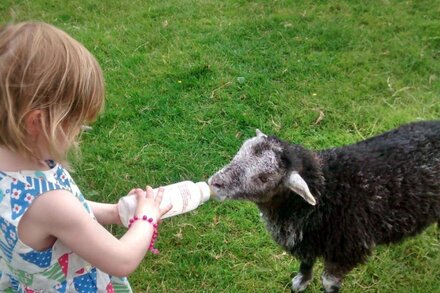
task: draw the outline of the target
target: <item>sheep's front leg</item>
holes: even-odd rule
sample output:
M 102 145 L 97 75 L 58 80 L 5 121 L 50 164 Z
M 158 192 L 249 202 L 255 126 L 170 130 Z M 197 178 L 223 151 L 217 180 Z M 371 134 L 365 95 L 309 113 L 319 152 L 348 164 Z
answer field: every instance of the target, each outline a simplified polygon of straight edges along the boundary
M 322 275 L 322 282 L 324 289 L 326 293 L 339 293 L 342 281 L 345 276 L 353 267 L 352 265 L 348 265 L 350 266 L 335 263 L 325 262 L 324 267 L 324 272 Z
M 294 292 L 300 292 L 306 289 L 309 283 L 311 282 L 313 274 L 313 266 L 315 262 L 315 260 L 302 260 L 300 264 L 299 272 L 292 280 L 292 284 L 291 291 Z
M 326 293 L 338 293 L 340 290 L 342 278 L 336 276 L 326 272 L 325 271 L 322 275 L 322 282 L 324 289 Z

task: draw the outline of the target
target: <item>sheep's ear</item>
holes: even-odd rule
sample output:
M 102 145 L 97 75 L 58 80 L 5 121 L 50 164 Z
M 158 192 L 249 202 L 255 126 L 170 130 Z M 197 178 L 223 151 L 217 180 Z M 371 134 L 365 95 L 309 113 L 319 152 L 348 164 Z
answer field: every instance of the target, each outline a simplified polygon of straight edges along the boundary
M 310 204 L 314 206 L 315 204 L 316 206 L 316 201 L 314 197 L 311 193 L 307 184 L 304 180 L 299 174 L 300 173 L 293 171 L 289 176 L 286 183 L 287 187 L 299 195 Z
M 267 137 L 267 135 L 266 135 L 258 129 L 256 129 L 256 133 L 257 137 Z

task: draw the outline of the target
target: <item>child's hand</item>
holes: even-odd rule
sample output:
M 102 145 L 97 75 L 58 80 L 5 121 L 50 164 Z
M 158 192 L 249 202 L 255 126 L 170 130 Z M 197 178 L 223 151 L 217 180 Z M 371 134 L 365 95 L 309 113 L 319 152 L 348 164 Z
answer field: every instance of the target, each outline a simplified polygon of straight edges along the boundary
M 132 192 L 135 194 L 137 202 L 137 206 L 135 214 L 138 215 L 146 215 L 150 217 L 159 221 L 163 215 L 169 211 L 172 207 L 171 203 L 166 206 L 161 208 L 160 205 L 162 201 L 164 190 L 161 186 L 158 191 L 156 197 L 154 197 L 153 190 L 150 186 L 147 186 L 145 191 L 141 189 L 136 189 Z

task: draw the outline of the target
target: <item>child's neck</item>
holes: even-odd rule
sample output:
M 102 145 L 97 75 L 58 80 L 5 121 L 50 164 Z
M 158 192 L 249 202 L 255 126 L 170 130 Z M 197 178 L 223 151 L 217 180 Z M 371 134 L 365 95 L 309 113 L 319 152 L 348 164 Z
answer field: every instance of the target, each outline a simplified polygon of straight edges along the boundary
M 38 161 L 32 160 L 18 153 L 12 151 L 3 147 L 0 147 L 0 171 L 7 171 L 14 172 L 22 170 L 47 170 L 50 168 L 42 161 Z

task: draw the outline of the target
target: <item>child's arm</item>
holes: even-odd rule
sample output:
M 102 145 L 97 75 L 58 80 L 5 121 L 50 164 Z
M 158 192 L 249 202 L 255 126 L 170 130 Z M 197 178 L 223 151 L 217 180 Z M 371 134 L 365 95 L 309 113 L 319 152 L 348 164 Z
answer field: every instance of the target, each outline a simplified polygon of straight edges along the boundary
M 141 220 L 134 222 L 130 229 L 118 240 L 88 214 L 81 203 L 69 192 L 62 190 L 56 190 L 44 194 L 36 199 L 26 213 L 32 219 L 31 223 L 42 230 L 42 235 L 52 236 L 56 238 L 88 262 L 105 272 L 118 277 L 126 276 L 135 270 L 145 255 L 151 241 L 154 229 L 151 223 Z M 159 206 L 163 195 L 163 189 L 154 200 L 152 188 L 147 188 L 147 194 L 139 188 L 135 191 L 138 203 L 136 215 L 144 215 L 153 218 L 156 223 L 171 207 L 160 210 Z
M 86 200 L 92 209 L 95 216 L 98 222 L 103 225 L 113 224 L 122 225 L 118 210 L 118 204 L 114 204 L 102 203 Z M 129 195 L 134 193 L 136 189 L 132 189 L 128 194 Z
M 87 200 L 87 202 L 92 209 L 95 216 L 97 220 L 101 225 L 105 225 L 114 224 L 122 225 L 118 211 L 117 204 L 101 203 Z

